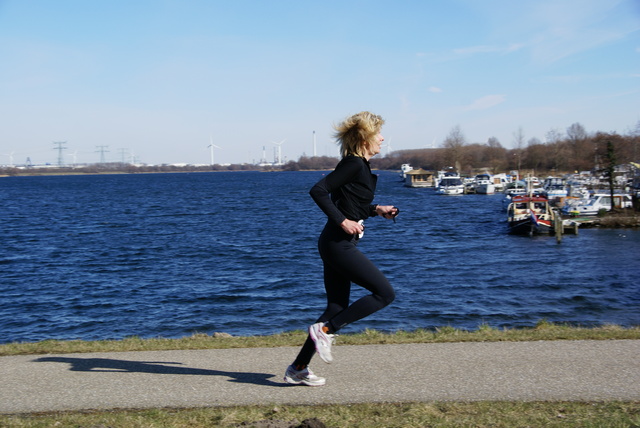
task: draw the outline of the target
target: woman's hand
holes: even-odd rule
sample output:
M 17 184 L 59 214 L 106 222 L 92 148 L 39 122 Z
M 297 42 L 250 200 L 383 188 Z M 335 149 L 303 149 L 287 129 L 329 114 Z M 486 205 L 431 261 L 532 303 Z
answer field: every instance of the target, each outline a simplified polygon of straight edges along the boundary
M 378 205 L 376 208 L 376 213 L 381 216 L 388 219 L 392 219 L 399 214 L 399 210 L 397 207 L 393 206 L 386 206 Z
M 347 234 L 354 235 L 362 233 L 364 229 L 364 226 L 359 223 L 358 222 L 347 219 L 345 219 L 340 225 L 341 227 Z

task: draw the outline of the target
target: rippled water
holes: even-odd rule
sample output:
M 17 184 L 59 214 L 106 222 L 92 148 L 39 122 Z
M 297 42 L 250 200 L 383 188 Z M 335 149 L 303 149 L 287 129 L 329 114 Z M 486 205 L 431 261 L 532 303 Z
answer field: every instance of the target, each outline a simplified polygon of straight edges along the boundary
M 322 176 L 322 172 L 231 172 L 223 173 L 18 177 L 0 179 L 0 309 L 0 342 L 58 339 L 107 339 L 137 335 L 143 337 L 180 337 L 196 332 L 226 332 L 236 335 L 260 335 L 305 328 L 325 309 L 321 265 L 315 241 L 326 219 L 308 195 L 308 189 Z M 368 219 L 366 236 L 358 246 L 385 272 L 398 292 L 394 304 L 344 330 L 350 332 L 371 328 L 387 331 L 450 326 L 473 329 L 484 323 L 497 327 L 531 326 L 541 319 L 587 325 L 614 323 L 626 326 L 640 325 L 640 231 L 584 229 L 576 236 L 566 236 L 560 245 L 551 237 L 522 237 L 508 235 L 500 195 L 441 196 L 428 189 L 403 188 L 395 172 L 380 172 L 376 202 L 401 207 L 397 223 L 380 218 Z

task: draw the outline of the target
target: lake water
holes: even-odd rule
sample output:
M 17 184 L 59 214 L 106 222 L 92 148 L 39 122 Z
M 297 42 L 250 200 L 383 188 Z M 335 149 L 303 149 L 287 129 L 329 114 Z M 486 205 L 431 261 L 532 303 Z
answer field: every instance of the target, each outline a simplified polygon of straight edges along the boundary
M 197 332 L 225 332 L 235 335 L 263 335 L 305 328 L 325 309 L 322 269 L 315 242 L 326 220 L 307 193 L 324 172 L 219 172 L 214 173 L 20 177 L 0 178 L 0 343 L 54 339 L 118 339 L 129 336 L 177 338 Z M 344 329 L 345 333 L 371 328 L 388 331 L 449 326 L 474 330 L 483 323 L 497 328 L 534 326 L 540 319 L 591 326 L 609 323 L 631 326 L 640 324 L 640 231 L 625 229 L 582 229 L 578 236 L 567 235 L 559 245 L 553 237 L 508 236 L 500 195 L 441 196 L 430 189 L 403 188 L 397 173 L 382 171 L 375 203 L 397 205 L 402 211 L 396 223 L 382 218 L 368 219 L 365 238 L 358 245 L 385 273 L 397 290 L 396 302 L 379 312 Z M 356 286 L 355 297 L 362 294 Z

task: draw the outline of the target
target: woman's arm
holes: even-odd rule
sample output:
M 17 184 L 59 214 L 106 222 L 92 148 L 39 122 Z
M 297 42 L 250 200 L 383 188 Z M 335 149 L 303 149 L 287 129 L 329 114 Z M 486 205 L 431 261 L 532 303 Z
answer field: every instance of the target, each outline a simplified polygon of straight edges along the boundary
M 377 205 L 375 209 L 375 211 L 378 215 L 388 219 L 391 219 L 398 215 L 399 211 L 397 207 L 389 205 L 388 206 L 378 205 Z
M 362 164 L 358 158 L 348 159 L 341 161 L 333 172 L 330 173 L 312 187 L 309 193 L 315 202 L 331 221 L 338 225 L 342 225 L 345 220 L 347 220 L 345 215 L 338 209 L 332 201 L 330 195 L 333 191 L 350 182 L 355 178 L 362 168 Z M 357 226 L 361 229 L 360 225 Z

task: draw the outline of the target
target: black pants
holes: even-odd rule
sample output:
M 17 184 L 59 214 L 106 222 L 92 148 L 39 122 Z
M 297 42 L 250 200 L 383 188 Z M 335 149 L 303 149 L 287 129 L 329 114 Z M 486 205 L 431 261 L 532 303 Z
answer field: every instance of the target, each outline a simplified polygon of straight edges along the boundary
M 324 266 L 324 281 L 327 297 L 327 307 L 325 311 L 316 322 L 326 322 L 330 333 L 334 333 L 349 324 L 365 317 L 385 307 L 395 299 L 395 292 L 389 282 L 379 269 L 361 252 L 356 248 L 357 240 L 355 236 L 346 234 L 340 227 L 328 222 L 318 240 L 318 247 Z M 308 365 L 315 352 L 315 345 L 309 336 L 293 364 L 298 365 Z M 349 306 L 351 286 L 352 282 L 368 290 L 371 294 L 364 296 Z

